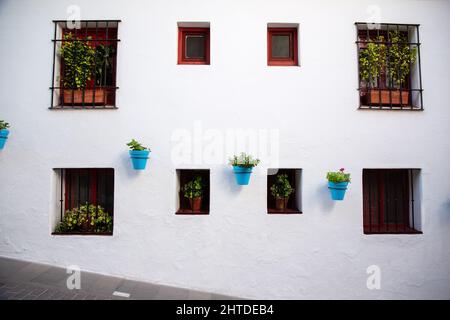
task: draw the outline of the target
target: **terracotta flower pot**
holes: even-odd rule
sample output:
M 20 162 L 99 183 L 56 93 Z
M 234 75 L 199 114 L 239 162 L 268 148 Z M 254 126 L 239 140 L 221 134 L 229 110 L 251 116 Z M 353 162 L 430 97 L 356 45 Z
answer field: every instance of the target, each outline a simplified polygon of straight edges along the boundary
M 380 98 L 382 105 L 401 105 L 399 104 L 405 105 L 409 105 L 409 91 L 402 91 L 400 96 L 400 90 L 388 90 L 370 89 L 370 101 L 372 105 L 380 104 Z M 401 95 L 401 101 L 399 100 Z
M 189 201 L 192 211 L 198 212 L 201 211 L 202 197 L 196 197 L 194 198 L 190 198 Z
M 286 208 L 289 197 L 285 198 L 276 198 L 275 201 L 275 205 L 277 210 L 285 210 Z
M 94 103 L 95 105 L 99 104 L 101 105 L 105 104 L 106 94 L 106 90 L 101 88 L 95 88 L 95 95 L 93 89 L 84 89 L 84 100 L 83 97 L 83 90 L 79 89 L 75 90 L 69 89 L 63 89 L 63 105 L 69 105 L 73 104 L 76 105 L 85 104 L 89 105 Z

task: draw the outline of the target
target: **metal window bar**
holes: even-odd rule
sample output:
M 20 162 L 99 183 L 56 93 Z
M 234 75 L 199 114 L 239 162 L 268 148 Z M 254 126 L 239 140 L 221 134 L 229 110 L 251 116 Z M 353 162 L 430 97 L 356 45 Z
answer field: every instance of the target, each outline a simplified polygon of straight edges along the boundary
M 80 20 L 80 29 L 84 29 L 84 36 L 79 37 L 80 31 L 75 27 L 73 31 L 74 35 L 74 39 L 70 40 L 64 39 L 65 31 L 69 29 L 67 20 L 53 20 L 54 25 L 53 50 L 52 77 L 50 89 L 51 91 L 51 98 L 50 109 L 117 109 L 116 102 L 116 91 L 120 88 L 116 85 L 117 43 L 121 41 L 118 38 L 118 28 L 121 20 Z M 102 86 L 103 92 L 103 103 L 96 101 L 96 90 L 98 93 L 96 74 L 96 59 L 94 59 L 93 81 L 92 92 L 92 103 L 87 102 L 88 93 L 90 89 L 85 87 L 81 88 L 81 104 L 75 101 L 76 88 L 65 88 L 64 81 L 64 65 L 60 66 L 59 71 L 56 62 L 58 55 L 57 47 L 58 49 L 65 41 L 72 41 L 91 42 L 95 43 L 99 41 L 109 44 L 114 44 L 114 53 L 112 53 L 113 61 L 111 73 L 112 85 L 106 85 L 106 65 L 104 71 L 104 86 Z M 65 90 L 70 90 L 71 102 L 67 103 L 64 98 L 64 94 Z M 89 34 L 88 29 L 95 28 L 95 38 L 89 39 Z M 105 35 L 104 39 L 99 39 L 99 30 L 105 30 Z M 60 84 L 55 84 L 55 79 L 58 74 Z M 58 37 L 58 27 L 61 31 L 61 37 Z M 54 100 L 59 92 L 59 101 Z M 110 32 L 113 28 L 115 32 Z M 77 53 L 75 51 L 75 60 Z
M 356 22 L 356 39 L 358 59 L 358 73 L 359 85 L 357 89 L 359 93 L 359 109 L 396 110 L 423 111 L 423 92 L 421 72 L 420 46 L 419 29 L 419 24 L 407 24 L 381 23 L 377 29 L 373 24 L 362 22 Z M 386 70 L 387 76 L 388 88 L 382 90 L 387 90 L 389 94 L 389 102 L 382 103 L 382 93 L 381 88 L 372 88 L 370 69 L 369 70 L 369 81 L 364 85 L 361 80 L 360 71 L 359 58 L 364 45 L 371 43 L 382 43 L 376 39 L 372 39 L 372 35 L 379 37 L 381 29 L 387 33 L 387 38 L 383 42 L 386 46 L 399 45 L 406 45 L 410 47 L 417 47 L 416 58 L 415 65 L 410 65 L 410 72 L 408 81 L 409 85 L 408 88 L 401 84 L 398 89 L 396 89 L 391 78 Z M 406 42 L 403 41 L 393 44 L 390 38 L 389 31 L 396 30 L 400 32 L 407 32 L 407 38 Z M 373 104 L 371 100 L 372 90 L 378 90 L 378 104 Z M 415 66 L 417 73 L 418 81 L 411 81 L 412 70 Z M 399 101 L 394 102 L 393 95 L 393 91 L 397 91 Z M 408 100 L 404 102 L 403 93 L 408 92 Z M 367 39 L 361 39 L 361 32 L 365 33 Z M 411 39 L 411 33 L 415 33 L 415 41 Z M 377 78 L 378 87 L 380 87 L 381 78 Z M 418 99 L 414 99 L 414 93 L 418 94 Z M 388 70 L 389 60 L 387 60 L 387 68 Z M 419 83 L 418 88 L 415 82 Z M 371 30 L 375 29 L 375 32 L 371 32 Z M 372 24 L 372 28 L 368 27 Z M 389 54 L 386 58 L 389 59 Z M 399 74 L 399 69 L 396 73 Z

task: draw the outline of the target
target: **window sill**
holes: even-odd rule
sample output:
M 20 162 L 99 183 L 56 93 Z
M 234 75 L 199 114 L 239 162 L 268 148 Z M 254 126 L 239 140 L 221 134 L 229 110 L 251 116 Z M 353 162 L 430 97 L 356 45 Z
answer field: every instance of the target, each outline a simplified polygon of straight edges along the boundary
M 390 227 L 384 226 L 380 227 L 373 225 L 372 224 L 371 230 L 368 226 L 364 228 L 364 234 L 368 235 L 381 234 L 391 234 L 395 235 L 404 234 L 423 234 L 423 232 L 421 231 L 416 230 L 409 227 L 398 227 L 396 228 L 401 230 L 396 230 L 395 231 L 396 227 L 394 226 Z
M 177 215 L 209 215 L 209 211 L 207 210 L 194 211 L 189 209 L 180 209 L 176 212 L 174 213 Z
M 292 62 L 290 63 L 283 63 L 273 62 L 269 62 L 268 65 L 270 67 L 298 67 L 301 65 Z
M 56 106 L 48 108 L 51 110 L 115 110 L 119 108 L 115 106 L 89 106 L 85 105 L 87 106 Z
M 56 236 L 73 236 L 75 235 L 80 236 L 78 235 L 85 236 L 111 236 L 114 234 L 111 232 L 52 232 L 51 235 Z
M 380 110 L 387 111 L 424 111 L 424 109 L 419 107 L 407 106 L 406 105 L 400 106 L 393 106 L 391 107 L 387 105 L 370 105 L 372 106 L 366 105 L 362 105 L 358 107 L 358 110 L 373 110 L 382 111 Z
M 279 210 L 271 208 L 268 208 L 267 213 L 270 214 L 302 214 L 302 212 L 298 210 L 294 209 L 289 209 Z

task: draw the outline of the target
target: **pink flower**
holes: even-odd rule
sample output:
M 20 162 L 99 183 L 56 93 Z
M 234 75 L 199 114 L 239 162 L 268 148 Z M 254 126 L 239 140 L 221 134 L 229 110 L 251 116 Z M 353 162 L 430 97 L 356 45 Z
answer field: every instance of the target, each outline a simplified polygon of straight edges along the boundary
M 343 172 L 344 172 L 345 168 L 340 168 L 340 171 Z

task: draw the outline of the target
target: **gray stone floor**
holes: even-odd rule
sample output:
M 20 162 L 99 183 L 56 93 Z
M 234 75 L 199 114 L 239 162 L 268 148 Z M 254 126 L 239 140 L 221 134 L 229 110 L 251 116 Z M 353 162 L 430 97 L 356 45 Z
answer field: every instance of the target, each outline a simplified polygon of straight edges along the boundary
M 81 271 L 81 288 L 71 290 L 67 288 L 66 282 L 69 275 L 65 269 L 53 266 L 0 257 L 0 300 L 116 300 L 170 300 L 175 299 L 186 300 L 233 300 L 238 298 L 216 294 L 185 289 L 159 285 L 86 272 Z M 129 297 L 113 295 L 113 292 L 129 294 Z

